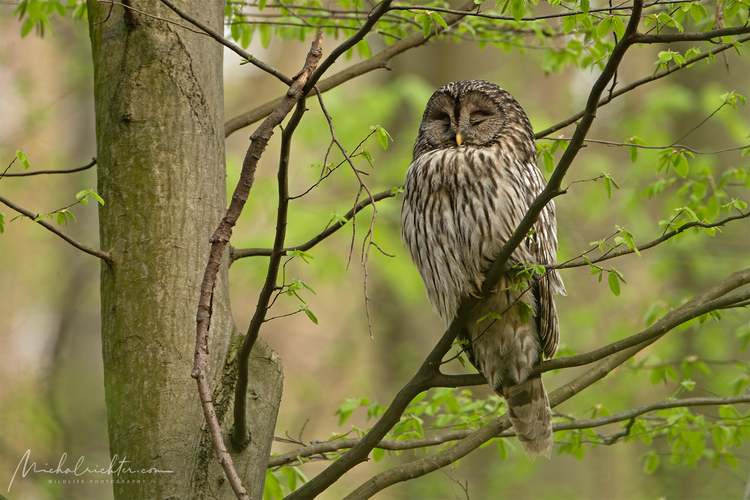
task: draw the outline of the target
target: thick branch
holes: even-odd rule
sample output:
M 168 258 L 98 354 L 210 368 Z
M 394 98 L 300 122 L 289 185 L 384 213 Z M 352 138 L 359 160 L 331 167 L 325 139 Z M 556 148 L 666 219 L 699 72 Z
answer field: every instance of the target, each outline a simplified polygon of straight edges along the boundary
M 703 397 L 667 400 L 653 403 L 603 417 L 583 420 L 576 420 L 557 422 L 553 423 L 553 432 L 566 430 L 594 428 L 631 419 L 650 412 L 659 410 L 682 407 L 723 405 L 743 403 L 750 403 L 750 394 L 730 397 Z M 361 438 L 347 438 L 318 443 L 307 446 L 279 455 L 270 457 L 268 467 L 275 467 L 297 462 L 299 457 L 305 458 L 324 453 L 330 453 L 353 447 L 359 442 Z M 428 437 L 405 440 L 397 440 L 385 439 L 379 442 L 376 448 L 394 451 L 424 448 L 464 439 L 472 434 L 475 430 L 457 430 L 433 435 Z M 496 437 L 511 437 L 517 435 L 512 428 L 499 433 Z
M 291 247 L 283 248 L 282 253 L 292 252 L 296 250 L 306 251 L 310 249 L 345 226 L 343 223 L 339 224 L 337 223 L 330 226 L 307 242 L 303 244 Z M 347 221 L 351 220 L 355 215 L 368 206 L 371 205 L 373 200 L 376 202 L 388 198 L 396 196 L 393 190 L 389 189 L 373 195 L 372 199 L 368 198 L 361 201 L 342 218 Z M 230 246 L 230 261 L 233 262 L 239 259 L 254 256 L 271 256 L 273 250 L 266 248 L 255 248 L 237 249 Z
M 96 157 L 91 159 L 93 160 L 88 164 L 77 168 L 65 170 L 49 170 L 35 171 L 16 173 L 10 173 L 0 174 L 0 178 L 13 177 L 25 177 L 37 175 L 54 174 L 63 174 L 74 173 L 86 170 L 91 168 L 96 165 L 97 161 Z
M 219 33 L 203 22 L 191 16 L 177 6 L 170 0 L 160 0 L 167 6 L 181 17 L 202 30 L 211 37 L 260 69 L 276 77 L 288 86 L 292 86 L 293 80 L 279 71 L 255 57 L 238 46 L 228 40 Z M 269 114 L 280 105 L 280 101 L 269 112 Z
M 548 371 L 593 363 L 615 353 L 620 352 L 631 347 L 636 346 L 642 349 L 679 325 L 712 311 L 732 307 L 741 307 L 750 296 L 750 290 L 741 291 L 726 295 L 730 291 L 750 283 L 750 268 L 735 273 L 719 283 L 703 292 L 678 308 L 670 312 L 650 327 L 639 333 L 590 352 L 574 356 L 566 357 L 545 361 L 535 369 L 533 373 L 543 373 Z M 433 387 L 453 387 L 483 385 L 487 382 L 482 374 L 447 375 L 441 374 L 433 380 Z
M 352 79 L 374 70 L 383 68 L 389 69 L 388 63 L 393 57 L 410 49 L 423 45 L 427 41 L 421 32 L 412 35 L 387 47 L 370 58 L 343 70 L 317 84 L 320 92 L 326 92 Z M 276 108 L 280 102 L 281 98 L 268 102 L 230 120 L 225 123 L 225 136 L 227 137 L 238 130 L 263 118 Z M 449 27 L 462 19 L 465 15 L 449 15 L 444 18 Z M 469 10 L 477 6 L 471 0 L 460 10 Z
M 545 361 L 533 371 L 537 374 L 552 370 L 589 364 L 605 357 L 633 346 L 639 346 L 647 342 L 650 343 L 677 326 L 711 311 L 728 307 L 734 304 L 740 303 L 750 298 L 750 290 L 744 290 L 712 299 L 701 295 L 697 296 L 679 308 L 671 311 L 665 316 L 652 326 L 641 332 L 588 353 Z M 750 269 L 735 273 L 721 283 L 724 287 L 730 282 L 734 288 L 750 283 Z
M 321 43 L 322 34 L 313 43 L 302 70 L 298 75 L 279 106 L 261 125 L 251 136 L 251 144 L 244 159 L 239 181 L 226 214 L 211 238 L 211 249 L 202 284 L 196 320 L 196 341 L 194 365 L 191 376 L 196 379 L 202 406 L 217 457 L 237 497 L 243 499 L 248 499 L 247 491 L 237 474 L 221 434 L 221 428 L 215 412 L 211 391 L 206 376 L 207 370 L 208 348 L 207 339 L 211 320 L 213 292 L 223 253 L 232 235 L 232 229 L 240 215 L 245 204 L 254 181 L 254 176 L 257 164 L 273 133 L 273 129 L 278 126 L 300 99 L 304 96 L 302 89 L 322 56 Z
M 653 75 L 634 82 L 610 94 L 606 98 L 599 100 L 598 107 L 601 107 L 609 103 L 614 99 L 640 86 L 662 78 L 687 67 L 701 60 L 734 47 L 733 43 L 728 43 L 719 46 L 708 52 L 700 54 L 687 60 L 683 65 L 676 65 L 661 71 Z M 542 131 L 535 134 L 535 139 L 540 139 L 549 135 L 578 121 L 584 114 L 584 110 Z M 744 36 L 735 41 L 742 43 L 750 40 L 750 36 Z
M 36 221 L 36 223 L 55 234 L 73 246 L 84 252 L 99 258 L 111 265 L 113 265 L 114 261 L 111 255 L 107 252 L 91 248 L 78 242 L 46 221 L 41 219 Z M 0 202 L 33 221 L 39 216 L 17 205 L 4 197 L 0 196 Z
M 369 498 L 386 488 L 396 483 L 420 477 L 445 466 L 465 456 L 486 442 L 510 428 L 510 424 L 507 413 L 472 433 L 458 443 L 443 451 L 416 461 L 390 469 L 370 479 L 345 498 L 349 500 Z M 625 351 L 612 355 L 569 383 L 548 395 L 551 407 L 555 407 L 591 385 L 602 378 L 637 352 L 638 348 L 631 348 Z

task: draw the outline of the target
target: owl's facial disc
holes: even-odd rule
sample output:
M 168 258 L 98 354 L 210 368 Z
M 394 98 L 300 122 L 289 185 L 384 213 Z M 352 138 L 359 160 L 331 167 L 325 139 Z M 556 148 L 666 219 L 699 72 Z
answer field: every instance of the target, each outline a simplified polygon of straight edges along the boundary
M 460 98 L 460 104 L 457 108 L 458 113 L 455 134 L 463 139 L 458 145 L 464 144 L 468 146 L 486 146 L 494 140 L 498 131 L 502 129 L 504 122 L 504 115 L 497 103 L 486 95 L 476 92 L 470 92 Z

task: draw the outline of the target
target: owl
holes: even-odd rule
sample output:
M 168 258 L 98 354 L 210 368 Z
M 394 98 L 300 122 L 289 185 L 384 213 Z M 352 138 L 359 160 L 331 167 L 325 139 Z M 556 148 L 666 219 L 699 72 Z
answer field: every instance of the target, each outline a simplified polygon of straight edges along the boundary
M 487 81 L 470 80 L 451 83 L 439 88 L 427 103 L 413 151 L 413 161 L 406 175 L 401 217 L 403 243 L 422 277 L 429 301 L 447 325 L 453 320 L 462 301 L 469 296 L 483 297 L 471 313 L 460 338 L 469 342 L 464 347 L 471 362 L 485 377 L 495 392 L 506 400 L 510 420 L 527 455 L 532 459 L 540 454 L 549 458 L 552 442 L 551 409 L 540 375 L 531 375 L 532 370 L 546 357 L 552 359 L 558 347 L 559 329 L 553 294 L 565 294 L 564 284 L 556 270 L 550 270 L 538 280 L 526 280 L 530 286 L 518 286 L 517 270 L 525 264 L 555 264 L 557 247 L 555 207 L 552 201 L 544 208 L 529 235 L 513 253 L 508 263 L 511 267 L 493 290 L 482 290 L 483 277 L 546 183 L 536 164 L 536 148 L 532 126 L 521 106 L 508 92 Z

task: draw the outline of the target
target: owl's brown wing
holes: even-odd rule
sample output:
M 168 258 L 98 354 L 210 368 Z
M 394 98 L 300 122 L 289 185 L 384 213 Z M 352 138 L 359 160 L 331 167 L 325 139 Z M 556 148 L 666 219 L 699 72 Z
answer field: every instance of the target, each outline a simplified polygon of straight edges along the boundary
M 547 359 L 553 358 L 559 345 L 559 328 L 557 314 L 554 299 L 555 294 L 566 294 L 563 282 L 557 270 L 550 270 L 535 284 L 533 292 L 537 300 L 538 308 L 536 320 L 542 348 Z M 537 243 L 530 245 L 538 263 L 544 265 L 556 264 L 557 236 L 557 227 L 554 201 L 550 201 L 543 209 L 534 227 L 535 231 L 533 238 Z M 530 164 L 525 173 L 530 186 L 527 192 L 527 210 L 537 195 L 543 190 L 546 183 L 541 173 L 536 166 Z

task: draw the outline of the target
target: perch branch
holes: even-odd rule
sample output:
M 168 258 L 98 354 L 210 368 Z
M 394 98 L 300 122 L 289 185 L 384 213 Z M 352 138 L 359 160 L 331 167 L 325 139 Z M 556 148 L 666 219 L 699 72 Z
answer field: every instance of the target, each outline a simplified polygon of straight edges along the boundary
M 607 416 L 590 419 L 558 422 L 553 423 L 553 432 L 568 430 L 593 428 L 632 419 L 639 416 L 654 411 L 682 407 L 725 405 L 743 403 L 750 403 L 750 394 L 730 397 L 703 397 L 679 399 L 660 401 Z M 299 458 L 307 458 L 317 454 L 334 452 L 353 447 L 359 442 L 361 438 L 347 438 L 318 443 L 302 447 L 283 454 L 270 457 L 268 467 L 276 467 L 297 462 Z M 399 451 L 440 445 L 448 442 L 461 440 L 471 435 L 475 430 L 456 430 L 437 434 L 428 437 L 405 440 L 382 439 L 375 448 L 393 451 Z M 511 437 L 517 435 L 512 428 L 499 433 L 496 437 Z

